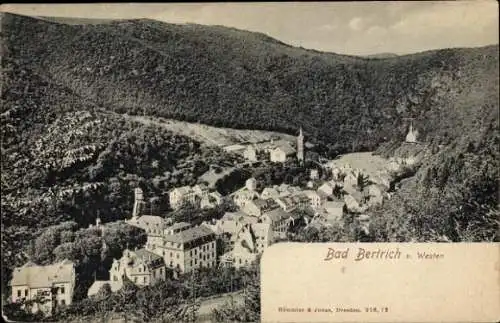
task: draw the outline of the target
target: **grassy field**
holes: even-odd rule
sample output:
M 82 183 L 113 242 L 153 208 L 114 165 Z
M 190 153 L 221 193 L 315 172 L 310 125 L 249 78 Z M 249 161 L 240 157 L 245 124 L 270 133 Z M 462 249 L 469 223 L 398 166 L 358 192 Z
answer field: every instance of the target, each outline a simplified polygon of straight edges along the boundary
M 245 130 L 226 128 L 215 127 L 197 123 L 192 123 L 162 118 L 154 118 L 142 116 L 135 116 L 127 115 L 126 117 L 145 124 L 154 124 L 163 127 L 168 130 L 180 135 L 184 135 L 206 144 L 211 145 L 215 145 L 221 147 L 242 143 L 256 143 L 264 141 L 269 141 L 273 138 L 277 138 L 294 143 L 296 138 L 293 136 L 276 132 L 256 130 Z

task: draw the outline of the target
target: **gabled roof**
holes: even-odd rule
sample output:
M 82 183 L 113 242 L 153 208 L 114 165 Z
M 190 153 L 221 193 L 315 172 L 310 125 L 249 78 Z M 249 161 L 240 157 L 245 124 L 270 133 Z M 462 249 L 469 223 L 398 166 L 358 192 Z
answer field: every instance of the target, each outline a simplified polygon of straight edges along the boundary
M 112 293 L 113 292 L 115 292 L 121 289 L 123 285 L 121 281 L 113 281 L 107 280 L 109 281 L 96 281 L 92 284 L 87 293 L 88 298 L 89 297 L 97 294 L 102 287 L 103 285 L 108 284 L 110 285 Z
M 11 283 L 12 286 L 26 285 L 32 288 L 37 288 L 52 287 L 53 284 L 58 283 L 74 282 L 75 277 L 74 274 L 74 263 L 69 261 L 64 261 L 52 265 L 42 266 L 38 266 L 31 262 L 22 267 L 15 268 L 12 274 L 13 276 Z
M 164 235 L 165 240 L 172 242 L 179 243 L 186 243 L 200 238 L 213 236 L 214 232 L 205 226 L 201 225 L 200 226 L 194 227 L 177 233 L 172 235 Z
M 274 149 L 276 150 L 280 150 L 284 152 L 286 156 L 292 155 L 295 154 L 296 151 L 291 145 L 287 144 L 281 144 Z
M 271 220 L 273 222 L 277 222 L 290 217 L 292 215 L 288 212 L 287 212 L 280 208 L 276 208 L 278 209 L 275 209 L 265 213 L 264 214 L 263 216 L 268 216 Z
M 183 195 L 186 194 L 190 193 L 192 190 L 190 186 L 182 186 L 184 187 L 179 187 L 172 189 L 172 191 L 176 191 L 181 194 Z

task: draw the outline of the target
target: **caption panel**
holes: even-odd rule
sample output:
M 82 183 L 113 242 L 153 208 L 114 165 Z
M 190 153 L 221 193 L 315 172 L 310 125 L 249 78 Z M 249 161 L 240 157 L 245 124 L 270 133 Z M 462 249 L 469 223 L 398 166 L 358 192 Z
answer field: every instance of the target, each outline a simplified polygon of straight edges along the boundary
M 354 243 L 318 243 L 310 244 L 285 243 L 272 246 L 264 252 L 261 265 L 261 301 L 263 322 L 434 322 L 492 322 L 500 319 L 500 263 L 500 244 L 489 243 L 465 244 L 416 244 L 386 243 L 376 244 Z

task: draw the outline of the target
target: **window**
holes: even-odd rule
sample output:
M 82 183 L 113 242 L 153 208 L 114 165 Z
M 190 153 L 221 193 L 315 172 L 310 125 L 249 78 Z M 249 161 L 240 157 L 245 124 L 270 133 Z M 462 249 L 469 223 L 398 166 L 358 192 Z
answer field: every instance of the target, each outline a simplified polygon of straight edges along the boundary
M 160 268 L 160 275 L 163 275 L 163 270 L 164 269 Z
M 195 255 L 197 255 L 197 249 L 194 250 Z
M 118 281 L 118 280 L 117 276 L 113 275 L 113 281 Z
M 146 283 L 146 277 L 143 277 L 143 282 Z
M 140 268 L 139 266 L 138 271 L 141 272 L 142 270 L 141 266 Z
M 173 265 L 173 261 L 170 261 L 170 267 L 174 266 Z
M 195 266 L 197 263 L 197 259 L 195 259 Z
M 134 281 L 136 284 L 138 280 L 137 277 L 134 277 Z
M 65 288 L 64 287 L 60 287 L 60 293 L 63 294 L 65 293 Z
M 171 251 L 170 253 L 170 257 L 173 257 L 173 253 Z
M 179 258 L 179 254 L 177 252 L 176 257 L 178 260 Z
M 242 264 L 242 261 L 240 257 L 239 262 L 239 264 Z
M 28 295 L 28 289 L 25 289 L 24 294 L 26 298 Z
M 21 297 L 21 290 L 18 290 L 17 292 L 17 296 L 20 297 Z
M 63 298 L 60 302 L 61 305 L 65 305 L 66 303 L 64 299 Z
M 190 261 L 190 265 L 192 268 L 193 264 L 193 260 Z

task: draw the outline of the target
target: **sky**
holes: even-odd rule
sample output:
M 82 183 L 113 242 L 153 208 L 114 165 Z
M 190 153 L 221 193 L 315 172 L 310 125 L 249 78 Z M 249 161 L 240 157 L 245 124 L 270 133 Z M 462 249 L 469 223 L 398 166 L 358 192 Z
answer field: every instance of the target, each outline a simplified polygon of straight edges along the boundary
M 354 55 L 366 55 L 380 53 L 404 54 L 442 48 L 459 47 L 471 47 L 498 44 L 499 34 L 498 2 L 493 0 L 474 0 L 476 1 L 376 2 L 324 2 L 250 3 L 165 3 L 79 4 L 5 4 L 0 7 L 2 11 L 34 16 L 53 16 L 114 19 L 150 18 L 172 23 L 195 23 L 209 25 L 223 25 L 246 30 L 261 32 L 292 45 L 323 51 Z

